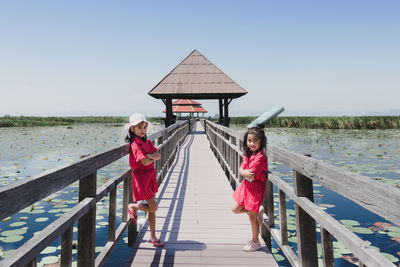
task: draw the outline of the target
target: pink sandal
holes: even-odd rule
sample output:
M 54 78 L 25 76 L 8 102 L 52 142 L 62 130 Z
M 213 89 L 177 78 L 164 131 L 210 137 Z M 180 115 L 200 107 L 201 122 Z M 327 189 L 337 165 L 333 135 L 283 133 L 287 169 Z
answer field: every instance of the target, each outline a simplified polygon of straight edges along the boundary
M 152 241 L 151 238 L 148 242 L 152 244 L 153 244 L 154 248 L 155 247 L 161 248 L 165 246 L 165 244 L 160 239 L 154 240 L 156 241 Z
M 137 224 L 137 216 L 136 212 L 132 212 L 128 207 L 127 210 L 130 218 L 133 222 L 133 223 Z

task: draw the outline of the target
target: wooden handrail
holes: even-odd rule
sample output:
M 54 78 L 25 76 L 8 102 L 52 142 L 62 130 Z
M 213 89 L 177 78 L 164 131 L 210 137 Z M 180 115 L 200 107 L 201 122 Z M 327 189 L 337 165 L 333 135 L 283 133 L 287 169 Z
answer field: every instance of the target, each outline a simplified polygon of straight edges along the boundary
M 70 210 L 25 243 L 12 254 L 0 262 L 0 266 L 23 266 L 28 264 L 35 267 L 37 255 L 58 237 L 62 235 L 61 256 L 61 265 L 70 266 L 72 259 L 72 227 L 77 220 L 82 221 L 82 229 L 78 225 L 78 241 L 80 233 L 85 230 L 85 234 L 94 230 L 95 224 L 90 223 L 95 219 L 95 205 L 110 192 L 110 217 L 112 221 L 109 225 L 109 241 L 99 255 L 94 260 L 94 245 L 84 245 L 84 250 L 78 253 L 78 261 L 85 266 L 102 266 L 112 250 L 116 245 L 131 222 L 127 220 L 126 208 L 131 190 L 129 183 L 131 179 L 131 169 L 127 170 L 96 189 L 95 174 L 98 169 L 119 159 L 129 153 L 129 144 L 77 161 L 69 165 L 52 170 L 15 184 L 0 189 L 0 207 L 8 207 L 0 210 L 0 218 L 7 217 L 80 179 L 88 179 L 94 183 L 88 186 L 86 182 L 80 186 L 80 202 Z M 175 156 L 177 148 L 183 141 L 189 131 L 189 125 L 188 121 L 182 121 L 147 137 L 153 141 L 157 139 L 159 150 L 165 157 L 160 160 L 162 167 L 158 173 L 157 178 L 161 183 Z M 111 200 L 116 191 L 117 185 L 124 180 L 124 193 L 122 223 L 115 230 L 115 214 L 116 210 L 115 199 Z M 128 243 L 132 243 L 132 238 L 136 238 L 136 233 L 132 234 L 128 233 Z M 95 243 L 94 235 L 89 242 Z M 84 244 L 83 237 L 79 244 Z
M 312 198 L 312 182 L 310 191 L 303 191 L 308 184 L 307 179 L 313 180 L 360 205 L 376 214 L 380 215 L 396 224 L 400 224 L 400 191 L 393 187 L 372 180 L 367 177 L 344 170 L 326 163 L 268 143 L 266 147 L 268 159 L 279 162 L 293 169 L 299 180 L 303 179 L 306 183 L 301 182 L 296 184 L 298 191 L 277 176 L 270 172 L 267 177 L 267 190 L 264 203 L 269 220 L 267 225 L 263 227 L 275 240 L 293 266 L 307 266 L 316 260 L 315 248 L 316 244 L 311 244 L 314 248 L 309 252 L 309 247 L 303 248 L 302 255 L 297 255 L 287 243 L 286 200 L 286 196 L 292 199 L 297 207 L 296 212 L 297 220 L 303 220 L 305 215 L 310 222 L 317 221 L 321 225 L 323 257 L 326 266 L 333 266 L 332 245 L 331 235 L 344 244 L 365 266 L 394 266 L 388 259 L 371 247 L 339 222 L 313 203 L 312 199 L 298 192 L 310 192 Z M 224 126 L 218 125 L 210 121 L 202 121 L 209 139 L 211 148 L 218 159 L 223 169 L 237 182 L 241 182 L 238 172 L 232 171 L 239 166 L 232 158 L 242 158 L 242 142 L 244 135 Z M 279 189 L 280 216 L 280 230 L 274 226 L 273 200 L 273 189 L 268 187 L 269 183 Z M 309 233 L 310 229 L 306 228 L 300 228 L 297 222 L 297 234 L 303 238 L 302 244 L 317 243 L 313 234 Z M 228 153 L 236 153 L 235 157 Z M 268 239 L 268 235 L 262 236 Z M 301 210 L 299 215 L 297 209 Z

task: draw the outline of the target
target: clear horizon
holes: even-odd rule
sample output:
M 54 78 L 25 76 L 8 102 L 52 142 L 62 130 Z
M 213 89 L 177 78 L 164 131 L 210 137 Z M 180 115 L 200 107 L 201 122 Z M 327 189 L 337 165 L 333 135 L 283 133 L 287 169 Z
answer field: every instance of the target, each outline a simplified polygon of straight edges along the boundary
M 394 1 L 315 1 L 300 2 L 296 1 L 201 1 L 194 4 L 190 1 L 154 1 L 150 2 L 128 1 L 111 2 L 103 1 L 21 1 L 0 3 L 0 32 L 2 39 L 0 46 L 0 116 L 127 116 L 138 111 L 150 116 L 162 116 L 163 102 L 146 94 L 195 48 L 249 93 L 231 102 L 229 112 L 231 116 L 256 116 L 276 106 L 284 106 L 286 111 L 280 116 L 329 116 L 400 115 L 400 33 L 400 1 Z M 218 100 L 198 100 L 209 112 L 206 116 L 214 116 L 218 111 Z

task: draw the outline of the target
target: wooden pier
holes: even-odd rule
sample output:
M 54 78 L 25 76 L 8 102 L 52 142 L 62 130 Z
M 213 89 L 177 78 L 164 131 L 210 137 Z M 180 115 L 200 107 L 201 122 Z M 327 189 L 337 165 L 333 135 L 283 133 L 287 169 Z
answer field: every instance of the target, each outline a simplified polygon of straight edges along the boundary
M 269 161 L 277 161 L 293 170 L 293 187 L 273 172 L 267 173 L 266 192 L 263 205 L 268 218 L 261 230 L 263 249 L 254 253 L 246 253 L 241 250 L 251 236 L 249 220 L 245 214 L 232 214 L 231 209 L 233 188 L 243 180 L 238 171 L 243 158 L 242 149 L 243 134 L 206 120 L 199 122 L 192 121 L 181 121 L 148 136 L 158 147 L 162 158 L 155 165 L 159 187 L 158 199 L 159 205 L 156 227 L 158 235 L 166 244 L 165 248 L 155 248 L 147 242 L 149 238 L 149 230 L 146 221 L 137 233 L 137 225 L 128 220 L 127 205 L 132 202 L 131 183 L 131 170 L 127 169 L 97 188 L 97 171 L 127 155 L 129 151 L 129 144 L 81 159 L 73 163 L 0 188 L 0 219 L 6 218 L 62 189 L 79 181 L 79 200 L 73 208 L 54 221 L 0 262 L 0 266 L 37 266 L 37 256 L 57 238 L 61 238 L 60 266 L 71 266 L 75 263 L 72 256 L 73 244 L 77 242 L 77 267 L 103 266 L 125 232 L 128 231 L 128 244 L 132 249 L 125 262 L 127 266 L 278 266 L 269 250 L 273 238 L 292 266 L 313 267 L 318 265 L 318 260 L 316 231 L 319 223 L 321 237 L 322 259 L 324 266 L 335 266 L 332 242 L 335 239 L 346 247 L 359 261 L 358 266 L 395 266 L 387 258 L 326 212 L 313 203 L 313 182 L 317 183 L 343 196 L 364 208 L 400 226 L 400 191 L 396 188 L 372 180 L 359 174 L 350 172 L 326 163 L 271 144 L 265 145 Z M 96 235 L 96 204 L 109 196 L 108 227 L 108 241 L 100 253 L 95 253 Z M 295 201 L 297 250 L 288 244 L 288 232 L 286 210 L 286 201 Z M 122 203 L 117 202 L 117 188 L 122 186 Z M 274 197 L 279 199 L 279 214 L 275 214 Z M 73 227 L 77 223 L 77 240 L 73 240 Z M 275 224 L 275 217 L 279 220 L 279 228 Z M 122 216 L 116 212 L 122 208 Z M 274 196 L 275 189 L 280 197 Z M 117 224 L 118 215 L 122 221 Z
M 233 190 L 217 160 L 209 147 L 209 142 L 202 126 L 198 122 L 196 130 L 188 134 L 186 141 L 179 150 L 174 163 L 159 189 L 158 198 L 159 207 L 156 225 L 157 235 L 166 242 L 165 249 L 155 248 L 149 243 L 150 231 L 146 222 L 139 234 L 130 257 L 132 262 L 130 266 L 219 266 L 223 265 L 232 266 L 278 266 L 272 255 L 264 244 L 262 249 L 254 253 L 242 252 L 243 247 L 251 238 L 251 229 L 247 214 L 233 214 L 231 210 L 233 200 L 232 196 Z M 259 241 L 263 242 L 261 236 Z

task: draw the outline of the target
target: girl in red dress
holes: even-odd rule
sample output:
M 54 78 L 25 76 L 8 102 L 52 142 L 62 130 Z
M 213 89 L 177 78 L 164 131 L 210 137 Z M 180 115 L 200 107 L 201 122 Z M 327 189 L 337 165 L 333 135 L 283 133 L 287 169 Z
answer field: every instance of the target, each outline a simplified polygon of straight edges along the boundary
M 164 242 L 157 238 L 155 233 L 156 213 L 158 206 L 157 202 L 155 198 L 155 194 L 158 190 L 158 188 L 154 166 L 154 162 L 160 159 L 160 155 L 157 151 L 158 149 L 148 140 L 146 135 L 148 122 L 143 114 L 135 113 L 130 118 L 130 123 L 124 126 L 128 133 L 125 140 L 130 143 L 130 150 L 129 161 L 132 172 L 132 188 L 133 200 L 137 202 L 142 200 L 146 200 L 146 204 L 142 203 L 130 203 L 128 206 L 128 213 L 133 222 L 137 224 L 137 210 L 148 212 L 148 218 L 151 235 L 149 242 L 153 244 L 156 247 L 164 247 Z
M 264 199 L 266 175 L 268 170 L 267 158 L 263 151 L 266 144 L 266 137 L 262 128 L 254 127 L 249 129 L 244 136 L 243 145 L 244 159 L 240 167 L 239 172 L 244 178 L 242 182 L 233 194 L 234 202 L 232 209 L 233 213 L 247 213 L 249 216 L 252 232 L 252 238 L 244 248 L 244 251 L 252 252 L 262 248 L 258 238 L 259 232 L 259 228 L 263 222 L 263 217 L 262 217 L 264 210 L 261 205 Z

